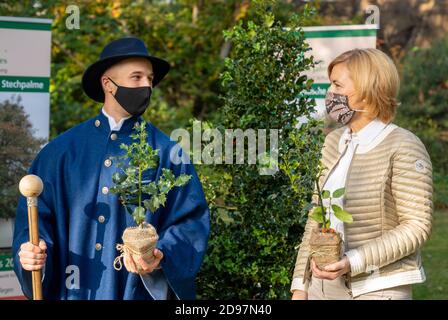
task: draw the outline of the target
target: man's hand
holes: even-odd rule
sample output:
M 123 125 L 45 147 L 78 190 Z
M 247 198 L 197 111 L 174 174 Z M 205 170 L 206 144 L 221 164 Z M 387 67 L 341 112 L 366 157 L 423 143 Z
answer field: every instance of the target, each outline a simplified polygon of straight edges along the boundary
M 24 270 L 31 271 L 41 270 L 44 266 L 46 261 L 47 256 L 46 252 L 47 248 L 46 243 L 41 239 L 38 246 L 34 246 L 31 242 L 23 243 L 20 248 L 20 250 L 18 254 L 20 258 L 20 262 Z
M 156 248 L 153 252 L 154 258 L 154 260 L 150 263 L 146 263 L 141 256 L 137 259 L 136 259 L 131 255 L 127 253 L 125 253 L 124 258 L 124 263 L 127 270 L 132 273 L 147 274 L 152 272 L 156 269 L 159 268 L 160 262 L 163 258 L 163 252 Z M 136 266 L 141 266 L 139 267 L 143 270 L 142 272 L 138 272 L 138 267 Z
M 307 292 L 300 290 L 295 290 L 293 291 L 292 300 L 308 300 L 308 296 Z
M 333 280 L 351 271 L 350 264 L 350 262 L 346 256 L 344 256 L 341 260 L 332 264 L 328 265 L 322 270 L 318 268 L 313 259 L 312 258 L 311 264 L 313 276 L 319 279 Z

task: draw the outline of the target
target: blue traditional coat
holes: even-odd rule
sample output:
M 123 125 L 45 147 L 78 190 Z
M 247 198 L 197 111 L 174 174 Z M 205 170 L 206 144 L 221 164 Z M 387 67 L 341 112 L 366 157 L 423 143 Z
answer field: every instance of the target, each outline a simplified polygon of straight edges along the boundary
M 38 200 L 40 238 L 47 243 L 47 257 L 43 279 L 43 299 L 157 299 L 164 287 L 169 286 L 179 299 L 195 299 L 195 277 L 201 265 L 206 250 L 210 227 L 209 211 L 200 182 L 193 165 L 186 161 L 177 165 L 170 160 L 170 151 L 177 145 L 151 124 L 147 123 L 148 142 L 153 148 L 159 150 L 159 167 L 144 172 L 143 180 L 157 180 L 162 173 L 162 168 L 170 168 L 176 176 L 184 173 L 193 176 L 185 186 L 172 189 L 168 194 L 166 205 L 160 208 L 153 214 L 147 213 L 146 220 L 156 228 L 159 235 L 158 247 L 164 254 L 161 264 L 162 269 L 145 276 L 130 273 L 124 268 L 117 272 L 113 267 L 114 260 L 119 254 L 115 245 L 122 242 L 121 236 L 126 227 L 135 225 L 132 217 L 118 201 L 118 197 L 107 190 L 113 185 L 112 174 L 117 171 L 116 164 L 109 158 L 125 153 L 119 146 L 132 143 L 130 135 L 136 122 L 145 120 L 137 116 L 126 120 L 119 131 L 111 131 L 106 116 L 100 112 L 98 116 L 72 128 L 54 139 L 43 148 L 32 163 L 29 173 L 37 175 L 44 181 L 44 189 Z M 32 297 L 31 273 L 21 268 L 18 252 L 22 243 L 29 241 L 29 236 L 26 199 L 20 196 L 17 212 L 13 243 L 14 268 L 25 296 Z M 186 157 L 178 147 L 180 157 Z

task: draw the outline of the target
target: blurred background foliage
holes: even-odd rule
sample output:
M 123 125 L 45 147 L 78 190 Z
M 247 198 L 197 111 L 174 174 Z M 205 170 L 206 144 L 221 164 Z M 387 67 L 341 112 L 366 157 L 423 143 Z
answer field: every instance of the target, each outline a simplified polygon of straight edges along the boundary
M 404 58 L 402 64 L 402 83 L 400 97 L 401 104 L 397 116 L 396 123 L 416 133 L 424 143 L 431 157 L 434 170 L 435 196 L 435 204 L 437 208 L 448 208 L 448 115 L 447 111 L 448 99 L 448 37 L 434 43 L 431 48 L 424 48 L 414 47 Z
M 172 70 L 153 93 L 150 107 L 144 117 L 169 134 L 173 129 L 185 127 L 191 130 L 192 119 L 203 120 L 208 126 L 220 128 L 224 123 L 236 125 L 241 118 L 250 119 L 244 111 L 228 107 L 228 89 L 221 85 L 220 75 L 226 71 L 225 58 L 234 58 L 236 51 L 232 42 L 224 38 L 224 31 L 257 18 L 254 1 L 244 0 L 117 0 L 76 1 L 80 11 L 80 29 L 68 29 L 65 22 L 69 15 L 66 11 L 67 6 L 74 4 L 70 1 L 9 0 L 0 2 L 0 15 L 49 18 L 53 20 L 52 34 L 51 97 L 50 139 L 98 113 L 102 105 L 87 98 L 81 87 L 81 77 L 85 68 L 96 60 L 105 44 L 121 36 L 134 35 L 143 39 L 153 55 L 163 57 L 171 63 Z M 288 298 L 289 283 L 295 257 L 291 249 L 299 242 L 304 220 L 286 220 L 293 227 L 286 236 L 280 234 L 286 230 L 282 225 L 273 234 L 266 228 L 256 228 L 256 211 L 244 226 L 266 254 L 259 255 L 233 252 L 240 240 L 239 249 L 255 250 L 247 234 L 238 234 L 239 228 L 229 229 L 228 222 L 233 220 L 234 211 L 250 212 L 250 207 L 238 193 L 242 188 L 249 193 L 251 178 L 238 171 L 241 185 L 235 184 L 235 172 L 223 166 L 195 165 L 211 208 L 214 237 L 198 281 L 198 293 L 200 298 Z M 437 41 L 419 40 L 425 34 L 425 23 L 436 20 L 427 7 L 419 6 L 418 1 L 395 1 L 380 0 L 372 2 L 380 5 L 382 16 L 378 46 L 394 58 L 402 77 L 400 99 L 401 103 L 395 123 L 411 130 L 424 141 L 433 161 L 435 186 L 435 204 L 437 208 L 448 208 L 448 158 L 446 154 L 448 139 L 446 104 L 448 96 L 448 38 Z M 271 0 L 265 0 L 269 10 L 275 17 L 274 22 L 288 26 L 294 13 L 303 13 L 305 4 L 311 5 L 316 14 L 302 14 L 300 22 L 302 26 L 360 24 L 365 21 L 365 1 L 346 0 L 336 1 L 310 1 L 279 0 L 270 7 Z M 271 201 L 273 211 L 290 207 L 294 201 L 302 206 L 308 194 L 289 203 L 272 198 L 278 189 L 285 198 L 289 193 L 287 180 L 283 177 L 274 190 L 268 193 L 267 181 L 261 182 L 264 192 L 251 194 L 250 204 L 259 201 L 259 207 Z M 397 15 L 394 4 L 424 15 L 420 19 L 409 19 L 406 14 Z M 271 252 L 286 260 L 268 261 Z M 423 27 L 409 25 L 405 22 L 421 23 Z M 299 219 L 304 208 L 298 206 L 297 213 Z M 301 132 L 306 139 L 311 139 L 309 132 Z M 414 32 L 403 33 L 403 25 Z M 261 124 L 256 120 L 247 126 Z M 222 283 L 232 284 L 223 289 Z M 287 209 L 289 218 L 292 209 Z M 437 14 L 443 14 L 443 10 L 438 10 Z M 218 236 L 223 229 L 223 237 Z
M 0 183 L 1 187 L 0 192 L 0 218 L 9 218 L 15 216 L 15 212 L 17 205 L 18 192 L 17 183 L 26 173 L 31 162 L 45 140 L 37 138 L 33 135 L 34 131 L 28 115 L 21 106 L 20 97 L 13 97 L 13 99 L 0 102 Z

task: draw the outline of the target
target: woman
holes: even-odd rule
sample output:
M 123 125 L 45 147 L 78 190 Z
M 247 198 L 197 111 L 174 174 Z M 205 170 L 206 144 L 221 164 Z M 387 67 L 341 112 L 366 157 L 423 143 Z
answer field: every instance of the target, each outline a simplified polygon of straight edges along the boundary
M 340 204 L 353 216 L 353 223 L 342 223 L 331 215 L 331 227 L 340 232 L 344 242 L 343 255 L 340 260 L 320 270 L 310 256 L 309 243 L 311 231 L 319 226 L 316 221 L 308 219 L 298 254 L 291 289 L 294 299 L 412 299 L 412 284 L 425 282 L 425 275 L 421 260 L 420 249 L 431 233 L 432 213 L 432 167 L 429 155 L 421 141 L 412 133 L 392 123 L 398 103 L 396 99 L 399 87 L 399 77 L 395 66 L 389 57 L 377 49 L 356 49 L 341 54 L 328 66 L 328 73 L 331 83 L 326 99 L 326 106 L 329 116 L 344 125 L 327 135 L 322 152 L 322 163 L 326 168 L 320 184 L 324 189 L 332 191 L 345 186 L 345 194 Z

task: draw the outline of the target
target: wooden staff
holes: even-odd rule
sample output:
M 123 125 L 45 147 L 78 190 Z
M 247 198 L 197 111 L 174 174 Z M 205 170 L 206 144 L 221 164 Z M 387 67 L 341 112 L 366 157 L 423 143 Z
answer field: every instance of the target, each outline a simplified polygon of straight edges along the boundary
M 26 175 L 20 180 L 19 187 L 21 194 L 27 198 L 28 215 L 29 227 L 29 232 L 30 242 L 34 245 L 39 246 L 39 236 L 38 213 L 38 197 L 41 193 L 43 189 L 43 182 L 38 176 L 34 175 Z M 32 272 L 33 300 L 43 300 L 42 291 L 41 270 L 36 270 Z

